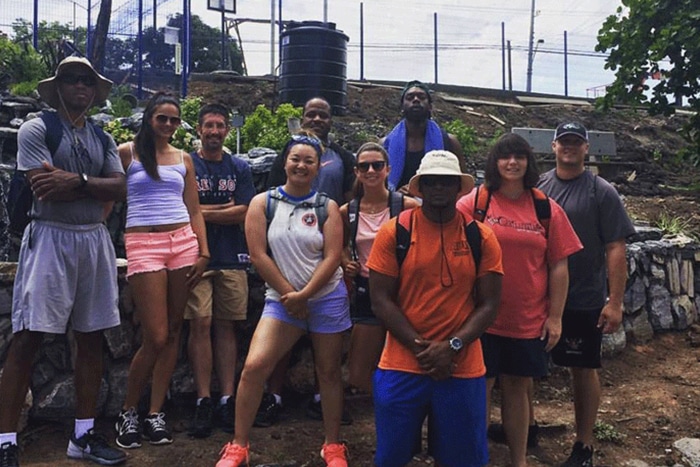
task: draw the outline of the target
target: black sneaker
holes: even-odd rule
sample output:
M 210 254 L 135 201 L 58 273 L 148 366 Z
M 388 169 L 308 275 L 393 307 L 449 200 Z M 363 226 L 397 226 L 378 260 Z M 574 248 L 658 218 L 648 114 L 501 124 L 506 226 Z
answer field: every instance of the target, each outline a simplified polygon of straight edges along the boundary
M 72 434 L 67 450 L 67 457 L 75 459 L 88 459 L 101 465 L 116 465 L 126 461 L 126 454 L 120 450 L 110 447 L 105 438 L 97 434 L 91 428 L 87 433 L 77 439 Z
M 218 403 L 215 412 L 215 417 L 216 423 L 225 433 L 234 433 L 235 417 L 235 400 L 233 396 L 230 396 L 225 404 Z
M 506 442 L 506 437 L 503 425 L 499 423 L 493 423 L 488 425 L 487 434 L 488 439 L 496 443 L 505 444 Z M 534 448 L 538 446 L 538 441 L 539 425 L 535 423 L 534 425 L 529 425 L 527 440 L 527 448 Z
M 119 446 L 126 449 L 141 448 L 141 429 L 138 415 L 134 407 L 132 407 L 125 411 L 121 411 L 115 426 L 117 432 L 116 443 Z
M 278 420 L 280 412 L 282 408 L 281 404 L 277 403 L 275 396 L 269 393 L 264 393 L 262 398 L 261 403 L 255 418 L 253 426 L 258 427 L 270 427 Z
M 321 402 L 315 400 L 313 397 L 309 402 L 306 412 L 306 416 L 311 419 L 315 420 L 322 421 L 323 418 Z M 352 424 L 353 420 L 350 414 L 344 406 L 342 411 L 341 418 L 341 425 L 347 426 Z
M 213 429 L 212 421 L 213 411 L 212 402 L 209 397 L 204 397 L 196 407 L 191 424 L 188 430 L 188 434 L 196 438 L 204 438 L 209 437 L 212 433 L 212 427 Z
M 573 447 L 571 454 L 567 460 L 559 467 L 593 467 L 593 451 L 592 447 L 586 447 L 580 442 L 576 442 Z
M 0 467 L 19 467 L 18 452 L 19 450 L 17 445 L 9 442 L 4 442 L 0 447 Z
M 166 425 L 165 419 L 165 415 L 162 411 L 158 413 L 151 414 L 144 418 L 143 438 L 149 441 L 150 444 L 155 445 L 171 444 L 173 440 L 172 436 Z

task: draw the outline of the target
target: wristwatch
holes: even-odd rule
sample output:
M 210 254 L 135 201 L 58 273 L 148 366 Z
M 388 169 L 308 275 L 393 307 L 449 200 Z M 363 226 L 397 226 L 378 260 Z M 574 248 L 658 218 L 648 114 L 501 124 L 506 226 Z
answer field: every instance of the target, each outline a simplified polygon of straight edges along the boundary
M 78 189 L 83 189 L 88 182 L 88 178 L 87 174 L 83 173 L 79 173 L 80 181 L 80 183 Z
M 460 338 L 455 336 L 455 337 L 450 338 L 448 342 L 450 347 L 454 352 L 458 352 L 462 349 L 464 345 L 462 340 Z

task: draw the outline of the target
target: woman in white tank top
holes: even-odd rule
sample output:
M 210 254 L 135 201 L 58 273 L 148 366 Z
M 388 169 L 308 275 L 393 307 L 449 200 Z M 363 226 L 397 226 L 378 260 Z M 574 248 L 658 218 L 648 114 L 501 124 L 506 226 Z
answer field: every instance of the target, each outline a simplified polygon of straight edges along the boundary
M 233 440 L 225 445 L 217 467 L 236 467 L 249 463 L 249 434 L 262 398 L 264 384 L 278 362 L 293 346 L 300 337 L 308 332 L 314 348 L 315 365 L 322 397 L 325 437 L 321 455 L 325 461 L 339 467 L 347 465 L 345 445 L 338 441 L 343 400 L 341 373 L 342 333 L 350 328 L 348 300 L 340 266 L 343 229 L 338 207 L 330 198 L 325 205 L 328 217 L 323 221 L 323 208 L 315 207 L 319 195 L 311 187 L 320 169 L 321 142 L 309 133 L 292 136 L 284 151 L 286 184 L 256 196 L 250 203 L 245 223 L 246 236 L 252 264 L 267 284 L 266 301 L 262 316 L 256 328 L 238 387 L 235 416 L 235 434 Z M 269 209 L 274 202 L 277 207 Z

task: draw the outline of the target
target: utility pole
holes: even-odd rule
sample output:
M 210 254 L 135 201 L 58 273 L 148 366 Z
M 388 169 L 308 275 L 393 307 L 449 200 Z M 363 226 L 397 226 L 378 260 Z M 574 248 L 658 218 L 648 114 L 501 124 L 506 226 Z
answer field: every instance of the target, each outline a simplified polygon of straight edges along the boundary
M 530 35 L 529 40 L 528 55 L 527 76 L 527 80 L 526 91 L 530 94 L 532 87 L 532 74 L 534 54 L 533 45 L 534 47 L 534 32 L 535 10 L 535 0 L 532 0 L 531 9 Z

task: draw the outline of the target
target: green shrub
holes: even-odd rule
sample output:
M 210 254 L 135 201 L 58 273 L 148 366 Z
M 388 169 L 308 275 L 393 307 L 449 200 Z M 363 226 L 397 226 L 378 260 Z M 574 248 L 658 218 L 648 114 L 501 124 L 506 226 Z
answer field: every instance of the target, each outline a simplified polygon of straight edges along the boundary
M 188 97 L 180 101 L 180 115 L 183 121 L 185 121 L 193 127 L 197 127 L 199 112 L 202 106 L 203 98 L 196 96 L 194 97 Z
M 287 123 L 290 118 L 302 118 L 302 108 L 296 108 L 290 104 L 286 103 L 279 106 L 274 113 L 263 105 L 259 105 L 251 115 L 247 116 L 241 132 L 242 139 L 243 151 L 248 151 L 255 147 L 265 147 L 278 151 L 282 150 L 284 146 L 290 137 Z M 233 133 L 226 139 L 226 146 L 235 151 L 235 133 Z
M 134 137 L 134 133 L 129 129 L 122 126 L 120 122 L 115 120 L 110 122 L 105 125 L 104 130 L 110 134 L 111 134 L 117 145 L 132 141 Z
M 618 431 L 617 431 L 615 427 L 607 423 L 600 421 L 596 421 L 594 428 L 594 436 L 596 440 L 604 442 L 609 442 L 617 444 L 622 444 L 626 436 Z
M 37 88 L 38 80 L 31 81 L 26 81 L 20 82 L 10 86 L 10 93 L 15 96 L 32 96 L 34 92 Z
M 478 146 L 476 130 L 472 127 L 467 125 L 461 120 L 453 120 L 442 126 L 449 133 L 454 134 L 461 145 L 465 155 L 468 158 L 477 153 Z
M 133 110 L 130 103 L 126 99 L 118 98 L 112 101 L 112 105 L 111 114 L 115 117 L 131 117 Z

